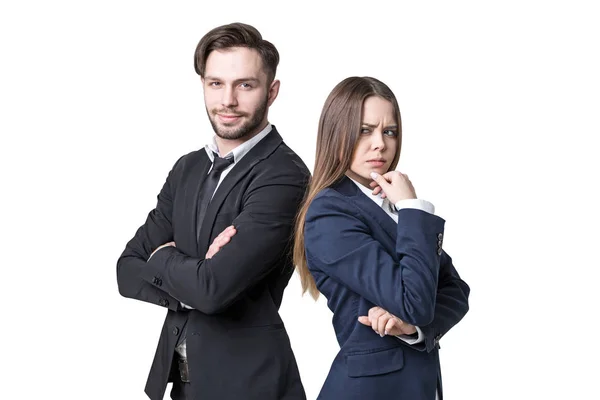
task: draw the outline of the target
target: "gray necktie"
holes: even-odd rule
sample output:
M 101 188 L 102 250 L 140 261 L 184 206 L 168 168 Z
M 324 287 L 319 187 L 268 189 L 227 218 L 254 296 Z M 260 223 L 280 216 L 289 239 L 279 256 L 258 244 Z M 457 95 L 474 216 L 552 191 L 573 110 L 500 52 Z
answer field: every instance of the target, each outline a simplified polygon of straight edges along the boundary
M 214 159 L 212 168 L 204 181 L 198 197 L 197 212 L 198 217 L 197 220 L 198 225 L 197 232 L 197 239 L 198 241 L 203 221 L 209 204 L 212 199 L 220 178 L 221 173 L 231 165 L 234 161 L 233 156 L 232 155 L 225 158 L 220 157 L 215 153 L 213 151 Z M 185 343 L 187 335 L 187 318 L 184 325 L 175 350 L 182 356 L 185 357 L 186 355 Z

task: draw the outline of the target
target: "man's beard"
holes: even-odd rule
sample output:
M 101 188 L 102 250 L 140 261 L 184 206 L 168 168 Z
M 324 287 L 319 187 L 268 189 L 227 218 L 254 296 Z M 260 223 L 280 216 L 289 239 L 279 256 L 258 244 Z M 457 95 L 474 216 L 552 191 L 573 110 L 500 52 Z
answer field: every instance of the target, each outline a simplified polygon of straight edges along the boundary
M 240 126 L 236 127 L 229 127 L 220 125 L 215 121 L 217 117 L 216 113 L 241 115 L 241 117 L 246 117 L 248 114 L 241 114 L 236 112 L 235 109 L 221 109 L 209 112 L 207 108 L 207 113 L 211 124 L 217 136 L 223 139 L 232 140 L 240 139 L 255 132 L 263 121 L 265 115 L 267 111 L 268 103 L 268 98 L 266 98 L 259 106 L 251 116 L 251 118 Z

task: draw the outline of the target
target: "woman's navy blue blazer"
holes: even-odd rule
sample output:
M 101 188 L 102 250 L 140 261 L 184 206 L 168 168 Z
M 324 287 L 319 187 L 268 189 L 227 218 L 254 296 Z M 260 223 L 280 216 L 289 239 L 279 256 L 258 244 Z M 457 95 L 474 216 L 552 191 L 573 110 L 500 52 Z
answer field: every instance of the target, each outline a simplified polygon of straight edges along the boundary
M 320 192 L 309 206 L 305 222 L 305 247 L 308 266 L 319 290 L 327 299 L 329 308 L 333 311 L 333 325 L 341 349 L 335 358 L 318 398 L 323 399 L 385 399 L 434 400 L 437 388 L 442 396 L 441 376 L 438 351 L 440 338 L 468 312 L 469 287 L 459 276 L 450 258 L 442 249 L 445 220 L 418 209 L 401 209 L 398 213 L 398 224 L 349 179 L 345 177 L 335 185 Z M 416 345 L 409 345 L 394 336 L 381 337 L 370 328 L 358 322 L 358 317 L 366 315 L 373 306 L 380 306 L 402 320 L 421 328 L 426 340 Z

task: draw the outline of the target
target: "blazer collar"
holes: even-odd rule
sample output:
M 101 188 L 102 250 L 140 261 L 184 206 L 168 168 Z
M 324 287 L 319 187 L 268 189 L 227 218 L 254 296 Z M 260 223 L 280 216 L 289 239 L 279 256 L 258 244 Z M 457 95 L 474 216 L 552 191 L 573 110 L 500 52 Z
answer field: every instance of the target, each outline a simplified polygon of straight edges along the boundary
M 370 217 L 377 222 L 395 243 L 397 233 L 397 225 L 383 209 L 370 198 L 365 195 L 361 189 L 347 177 L 345 176 L 332 187 L 341 194 L 349 198 L 353 202 Z

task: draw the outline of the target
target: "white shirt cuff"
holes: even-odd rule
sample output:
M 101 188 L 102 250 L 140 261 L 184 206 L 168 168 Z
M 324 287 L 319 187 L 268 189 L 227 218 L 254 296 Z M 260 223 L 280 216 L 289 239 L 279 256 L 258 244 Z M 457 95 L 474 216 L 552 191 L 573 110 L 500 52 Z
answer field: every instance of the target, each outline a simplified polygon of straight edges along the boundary
M 417 339 L 409 335 L 397 335 L 396 337 L 402 340 L 408 344 L 411 345 L 417 344 L 422 342 L 426 339 L 423 333 L 419 327 L 415 327 L 416 330 L 418 334 L 418 335 Z
M 158 248 L 154 251 L 152 253 L 148 259 L 147 262 L 150 261 L 150 260 L 154 254 L 155 254 L 163 249 L 167 247 L 170 247 L 168 246 L 164 246 L 160 248 Z
M 433 204 L 425 200 L 419 199 L 405 199 L 399 201 L 395 203 L 395 207 L 398 211 L 402 209 L 407 208 L 418 209 L 427 212 L 431 214 L 435 214 L 435 208 Z

